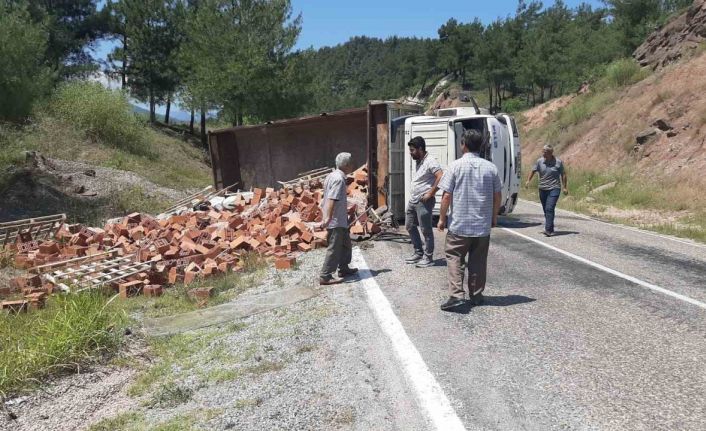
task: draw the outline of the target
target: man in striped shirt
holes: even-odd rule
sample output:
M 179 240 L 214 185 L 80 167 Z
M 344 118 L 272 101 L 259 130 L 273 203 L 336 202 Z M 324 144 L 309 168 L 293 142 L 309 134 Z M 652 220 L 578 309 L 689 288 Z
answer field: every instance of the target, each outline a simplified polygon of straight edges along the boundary
M 441 204 L 438 228 L 442 232 L 448 226 L 445 249 L 447 262 L 450 297 L 440 308 L 445 311 L 453 309 L 464 303 L 463 273 L 462 260 L 467 257 L 469 298 L 473 306 L 481 303 L 486 280 L 487 260 L 491 227 L 497 226 L 497 217 L 500 209 L 502 184 L 496 166 L 491 162 L 478 157 L 483 141 L 482 134 L 475 130 L 467 130 L 462 137 L 462 148 L 463 156 L 449 165 L 439 185 L 440 189 L 444 191 Z M 449 221 L 448 212 L 451 206 L 451 215 Z

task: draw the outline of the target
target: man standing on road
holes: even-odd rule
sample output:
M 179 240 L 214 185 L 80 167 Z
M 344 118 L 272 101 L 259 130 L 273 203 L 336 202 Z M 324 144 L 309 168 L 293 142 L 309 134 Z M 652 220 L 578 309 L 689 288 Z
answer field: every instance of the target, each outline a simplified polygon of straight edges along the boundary
M 404 261 L 409 264 L 414 264 L 421 268 L 433 266 L 434 238 L 432 224 L 432 213 L 436 202 L 435 197 L 443 172 L 441 166 L 435 158 L 427 153 L 424 139 L 419 136 L 410 140 L 408 144 L 410 155 L 415 162 L 414 172 L 412 173 L 411 188 L 411 198 L 407 205 L 405 226 L 410 236 L 415 253 Z M 424 247 L 417 227 L 421 225 L 421 230 L 424 237 Z
M 352 246 L 349 229 L 347 205 L 347 187 L 346 176 L 353 171 L 353 167 L 350 153 L 343 153 L 337 154 L 335 162 L 337 169 L 327 176 L 324 182 L 324 191 L 322 203 L 323 217 L 321 226 L 327 229 L 327 238 L 328 246 L 319 281 L 319 285 L 328 285 L 337 284 L 343 282 L 343 277 L 357 273 L 358 269 L 349 267 L 352 257 Z M 338 277 L 333 276 L 338 268 Z
M 528 177 L 526 185 L 528 187 L 536 172 L 539 176 L 539 195 L 545 217 L 545 228 L 542 233 L 546 236 L 551 237 L 554 233 L 554 226 L 555 208 L 561 193 L 562 187 L 565 194 L 568 194 L 568 181 L 563 162 L 553 155 L 553 148 L 550 144 L 543 147 L 543 157 L 538 159 Z
M 481 133 L 475 130 L 467 130 L 462 137 L 462 148 L 463 156 L 451 163 L 444 174 L 438 187 L 443 191 L 438 228 L 442 232 L 446 227 L 449 207 L 451 207 L 451 215 L 445 249 L 447 262 L 450 297 L 440 308 L 445 311 L 458 307 L 464 303 L 464 296 L 462 259 L 468 255 L 467 264 L 469 274 L 467 282 L 471 305 L 479 305 L 482 301 L 482 293 L 485 288 L 489 245 L 491 227 L 497 226 L 497 218 L 500 208 L 502 184 L 496 167 L 493 163 L 479 157 L 483 139 Z

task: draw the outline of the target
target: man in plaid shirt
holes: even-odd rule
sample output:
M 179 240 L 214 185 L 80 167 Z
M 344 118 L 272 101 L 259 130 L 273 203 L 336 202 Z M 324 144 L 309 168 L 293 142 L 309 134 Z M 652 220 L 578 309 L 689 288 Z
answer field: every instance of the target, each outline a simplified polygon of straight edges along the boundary
M 449 165 L 438 187 L 444 191 L 441 204 L 438 228 L 442 232 L 448 226 L 445 249 L 447 262 L 450 297 L 440 308 L 445 311 L 458 307 L 464 303 L 463 273 L 462 260 L 468 255 L 468 288 L 471 304 L 476 305 L 481 303 L 486 280 L 487 260 L 491 227 L 497 226 L 497 217 L 500 209 L 502 184 L 496 166 L 491 162 L 479 157 L 483 139 L 482 134 L 475 130 L 467 130 L 462 137 L 462 148 L 463 156 Z M 448 212 L 451 206 L 451 215 L 449 221 Z

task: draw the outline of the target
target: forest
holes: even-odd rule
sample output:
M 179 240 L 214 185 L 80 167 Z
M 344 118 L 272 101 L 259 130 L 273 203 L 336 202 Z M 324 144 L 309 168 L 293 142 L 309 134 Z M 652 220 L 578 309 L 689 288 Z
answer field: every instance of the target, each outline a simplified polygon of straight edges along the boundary
M 464 89 L 486 93 L 490 105 L 500 109 L 518 110 L 575 90 L 582 83 L 598 79 L 610 62 L 628 57 L 647 35 L 692 2 L 688 0 L 605 0 L 600 8 L 584 4 L 571 8 L 560 0 L 550 4 L 520 0 L 515 11 L 486 24 L 471 17 L 451 17 L 438 30 L 438 38 L 391 37 L 384 40 L 360 35 L 336 46 L 302 50 L 294 49 L 303 24 L 303 17 L 294 11 L 290 0 L 126 0 L 57 2 L 49 0 L 0 0 L 0 121 L 22 122 L 31 117 L 32 110 L 52 93 L 62 82 L 90 77 L 100 71 L 119 81 L 130 97 L 150 106 L 150 121 L 156 121 L 156 106 L 168 107 L 164 121 L 169 123 L 169 111 L 174 104 L 192 113 L 191 127 L 199 116 L 204 133 L 207 112 L 217 112 L 222 121 L 235 125 L 255 123 L 293 116 L 364 105 L 367 100 L 429 95 L 431 88 L 444 76 L 452 76 Z M 114 48 L 106 60 L 94 58 L 88 48 L 103 40 L 113 41 Z

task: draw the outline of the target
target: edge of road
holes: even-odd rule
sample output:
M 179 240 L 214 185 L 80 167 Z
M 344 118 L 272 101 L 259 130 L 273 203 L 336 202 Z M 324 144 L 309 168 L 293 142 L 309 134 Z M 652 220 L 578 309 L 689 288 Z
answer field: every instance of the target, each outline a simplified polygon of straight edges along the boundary
M 359 278 L 357 282 L 361 284 L 366 294 L 368 305 L 372 311 L 381 330 L 387 337 L 411 388 L 416 395 L 417 401 L 430 425 L 434 429 L 440 431 L 465 431 L 465 426 L 458 416 L 443 390 L 431 372 L 418 351 L 407 335 L 402 324 L 393 311 L 389 301 L 381 290 L 365 260 L 359 247 L 354 247 L 352 251 L 353 262 L 359 269 Z
M 677 237 L 645 230 L 636 227 L 624 225 L 619 223 L 611 222 L 572 211 L 560 208 L 556 208 L 557 211 L 565 213 L 587 220 L 639 233 L 651 236 L 669 240 L 694 247 L 706 249 L 706 244 L 702 244 L 692 240 Z M 536 202 L 524 199 L 518 199 L 518 201 L 541 208 L 540 204 Z

